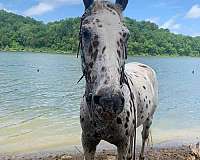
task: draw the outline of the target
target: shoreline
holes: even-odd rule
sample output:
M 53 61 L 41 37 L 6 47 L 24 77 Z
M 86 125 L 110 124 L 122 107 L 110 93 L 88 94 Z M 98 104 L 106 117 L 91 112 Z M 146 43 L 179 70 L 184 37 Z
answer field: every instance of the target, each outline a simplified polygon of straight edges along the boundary
M 39 50 L 18 50 L 20 51 L 14 50 L 0 50 L 0 54 L 1 52 L 8 53 L 24 53 L 26 52 L 36 54 L 42 53 L 43 54 L 51 54 L 66 55 L 75 55 L 76 57 L 77 53 L 75 51 L 74 53 L 71 51 L 60 51 L 48 50 L 50 51 L 46 50 L 48 51 L 44 50 L 43 51 Z M 152 55 L 144 54 L 128 54 L 128 56 L 143 57 L 160 57 L 169 58 L 167 57 L 171 58 L 176 57 L 174 58 L 179 57 L 187 57 L 196 58 L 200 58 L 200 56 L 190 56 L 182 55 L 184 56 L 178 55 L 169 55 L 161 54 L 153 56 Z M 79 55 L 80 57 L 80 54 Z
M 162 158 L 165 157 L 163 160 L 172 160 L 172 157 L 174 158 L 173 160 L 183 160 L 185 159 L 190 160 L 187 158 L 193 156 L 192 152 L 191 151 L 190 146 L 194 146 L 200 142 L 200 139 L 196 138 L 198 139 L 188 140 L 184 139 L 167 141 L 155 144 L 156 145 L 148 145 L 145 149 L 145 156 L 146 156 L 153 160 L 158 156 L 162 157 L 158 160 L 162 160 Z M 0 160 L 53 160 L 81 160 L 83 159 L 82 154 L 83 156 L 83 153 L 81 145 L 70 145 L 72 146 L 68 146 L 59 148 L 46 149 L 38 151 L 31 152 L 25 153 L 17 153 L 1 154 L 0 152 Z M 108 143 L 103 141 L 99 145 L 97 149 L 97 160 L 113 160 L 115 159 L 117 154 L 116 151 L 116 147 Z M 138 157 L 140 155 L 139 154 L 141 146 L 137 144 L 136 151 Z

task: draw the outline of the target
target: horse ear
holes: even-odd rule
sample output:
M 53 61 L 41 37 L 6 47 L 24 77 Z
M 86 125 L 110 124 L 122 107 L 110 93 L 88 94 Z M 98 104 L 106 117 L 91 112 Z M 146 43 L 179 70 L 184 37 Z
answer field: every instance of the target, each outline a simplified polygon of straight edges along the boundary
M 91 5 L 93 4 L 94 0 L 83 0 L 85 8 L 86 9 Z
M 123 11 L 124 11 L 128 3 L 128 0 L 116 0 L 116 4 L 120 6 L 122 10 Z

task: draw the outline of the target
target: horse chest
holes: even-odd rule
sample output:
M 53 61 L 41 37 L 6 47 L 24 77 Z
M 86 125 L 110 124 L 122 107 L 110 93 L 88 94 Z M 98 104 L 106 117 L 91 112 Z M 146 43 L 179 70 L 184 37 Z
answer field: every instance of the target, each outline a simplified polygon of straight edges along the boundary
M 130 135 L 131 132 L 133 132 L 135 120 L 134 116 L 130 110 L 130 108 L 131 106 L 127 104 L 123 112 L 113 120 L 111 121 L 103 122 L 103 123 L 100 121 L 99 120 L 90 118 L 89 112 L 88 112 L 86 103 L 83 103 L 81 106 L 81 125 L 83 130 L 85 130 L 85 133 L 87 137 L 91 137 L 95 139 L 104 140 L 109 142 L 113 144 L 117 144 L 119 141 L 123 141 L 127 139 Z

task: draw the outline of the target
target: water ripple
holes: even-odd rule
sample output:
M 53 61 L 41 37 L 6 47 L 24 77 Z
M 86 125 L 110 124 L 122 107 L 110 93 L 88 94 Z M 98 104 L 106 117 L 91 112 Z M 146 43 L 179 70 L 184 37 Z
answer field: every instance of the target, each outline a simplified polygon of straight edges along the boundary
M 52 137 L 48 142 L 55 141 L 55 136 L 60 135 L 65 135 L 64 140 L 72 142 L 74 137 L 80 137 L 80 131 L 79 112 L 80 102 L 84 92 L 84 80 L 77 85 L 76 83 L 82 74 L 80 61 L 72 56 L 60 55 L 38 54 L 36 55 L 31 53 L 19 54 L 0 53 L 0 129 L 1 145 L 10 146 L 22 142 L 30 143 L 29 139 L 32 139 L 33 147 L 41 139 L 48 137 Z M 129 61 L 136 61 L 150 65 L 157 71 L 159 82 L 159 106 L 156 112 L 154 120 L 154 130 L 158 130 L 167 133 L 172 130 L 178 132 L 180 129 L 186 131 L 190 128 L 196 128 L 200 130 L 199 126 L 200 122 L 200 87 L 199 83 L 200 77 L 200 70 L 196 69 L 196 73 L 194 76 L 190 73 L 196 65 L 200 63 L 199 59 L 191 58 L 170 58 L 148 57 L 128 57 Z

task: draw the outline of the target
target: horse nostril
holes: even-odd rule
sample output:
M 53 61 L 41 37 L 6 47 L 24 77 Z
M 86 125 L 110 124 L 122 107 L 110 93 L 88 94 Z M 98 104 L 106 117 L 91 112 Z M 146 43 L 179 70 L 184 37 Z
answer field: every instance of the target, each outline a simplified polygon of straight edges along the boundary
M 86 101 L 87 103 L 91 103 L 92 99 L 92 94 L 91 93 L 86 96 Z
M 95 104 L 100 105 L 100 100 L 101 96 L 99 96 L 95 95 L 94 97 L 93 95 L 93 100 Z
M 118 106 L 123 106 L 125 101 L 124 98 L 125 97 L 119 96 L 115 96 L 112 98 L 115 105 Z
M 122 112 L 125 102 L 125 100 L 123 96 L 116 96 L 114 99 L 114 104 L 113 108 L 114 112 L 119 114 L 120 113 Z

